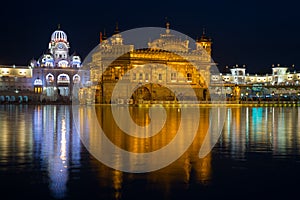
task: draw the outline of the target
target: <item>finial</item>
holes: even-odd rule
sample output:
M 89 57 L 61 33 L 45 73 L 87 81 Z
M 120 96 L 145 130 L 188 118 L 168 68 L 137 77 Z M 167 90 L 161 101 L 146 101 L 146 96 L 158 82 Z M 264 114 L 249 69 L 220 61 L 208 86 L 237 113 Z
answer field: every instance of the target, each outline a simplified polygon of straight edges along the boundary
M 170 24 L 167 20 L 166 22 L 166 34 L 169 34 L 170 32 Z
M 170 32 L 170 24 L 167 17 L 165 17 L 166 29 L 166 34 L 169 34 Z
M 103 33 L 102 39 L 105 40 L 107 39 L 106 34 L 106 28 L 105 30 L 104 28 Z
M 115 34 L 119 33 L 118 22 L 116 22 Z
M 60 24 L 58 24 L 58 30 L 60 30 Z
M 166 22 L 166 28 L 169 29 L 170 27 L 170 23 L 168 22 Z
M 202 35 L 205 36 L 206 32 L 206 30 L 204 26 L 202 30 Z
M 204 26 L 202 29 L 202 33 L 201 40 L 205 41 L 209 41 L 210 43 L 211 39 L 210 38 L 206 36 L 206 29 Z

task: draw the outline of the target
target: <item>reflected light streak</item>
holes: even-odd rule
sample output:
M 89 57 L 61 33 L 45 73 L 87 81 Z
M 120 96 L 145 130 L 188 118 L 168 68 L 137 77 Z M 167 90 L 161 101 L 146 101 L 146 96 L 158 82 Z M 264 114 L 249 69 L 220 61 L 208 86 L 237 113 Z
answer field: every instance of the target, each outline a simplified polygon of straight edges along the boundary
M 117 200 L 121 199 L 122 198 L 121 193 L 123 178 L 122 179 L 123 173 L 121 171 L 115 170 L 113 172 L 113 176 L 112 180 L 113 179 L 114 195 L 114 199 Z
M 248 143 L 249 139 L 249 109 L 247 106 L 246 111 L 246 120 L 245 118 L 246 124 L 246 143 Z
M 61 122 L 61 127 L 62 125 L 61 130 L 61 148 L 60 152 L 61 152 L 60 158 L 64 164 L 65 160 L 66 162 L 66 127 L 65 118 L 64 116 Z M 67 167 L 66 165 L 65 167 Z

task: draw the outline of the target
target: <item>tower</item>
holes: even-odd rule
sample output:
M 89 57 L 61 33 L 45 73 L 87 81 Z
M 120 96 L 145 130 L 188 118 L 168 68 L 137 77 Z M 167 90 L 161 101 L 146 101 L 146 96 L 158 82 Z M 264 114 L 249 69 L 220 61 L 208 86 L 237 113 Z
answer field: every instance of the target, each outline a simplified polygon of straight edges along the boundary
M 60 26 L 57 27 L 59 28 L 55 31 L 53 33 L 51 36 L 51 40 L 49 43 L 49 50 L 52 55 L 53 55 L 55 60 L 63 60 L 63 59 L 67 60 L 68 58 L 69 52 L 69 48 L 70 48 L 66 33 L 64 31 L 60 30 Z
M 116 23 L 116 26 L 114 34 L 111 38 L 111 41 L 112 45 L 123 45 L 123 40 L 122 35 L 121 35 L 118 27 L 118 23 Z
M 197 39 L 196 43 L 197 49 L 198 50 L 202 48 L 205 49 L 208 55 L 211 56 L 212 47 L 212 43 L 211 38 L 207 37 L 205 31 L 204 27 L 203 30 L 202 35 L 200 39 Z

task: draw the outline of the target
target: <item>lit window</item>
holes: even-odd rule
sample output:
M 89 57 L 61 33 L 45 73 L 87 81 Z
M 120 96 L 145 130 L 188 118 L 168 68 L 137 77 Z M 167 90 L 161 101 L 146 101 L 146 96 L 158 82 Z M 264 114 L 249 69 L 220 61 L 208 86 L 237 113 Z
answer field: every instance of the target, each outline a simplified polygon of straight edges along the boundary
M 162 78 L 162 74 L 158 74 L 158 78 L 161 82 Z
M 46 77 L 46 79 L 48 83 L 52 83 L 54 80 L 54 76 L 52 74 L 48 74 Z
M 134 80 L 136 80 L 136 73 L 133 73 L 132 78 Z
M 34 82 L 34 85 L 37 86 L 42 86 L 43 84 L 41 79 L 37 78 Z
M 70 81 L 69 76 L 66 74 L 60 74 L 57 78 L 57 83 L 69 83 Z
M 171 73 L 171 81 L 176 81 L 176 73 Z
M 187 81 L 190 82 L 192 81 L 192 74 L 191 73 L 187 73 Z

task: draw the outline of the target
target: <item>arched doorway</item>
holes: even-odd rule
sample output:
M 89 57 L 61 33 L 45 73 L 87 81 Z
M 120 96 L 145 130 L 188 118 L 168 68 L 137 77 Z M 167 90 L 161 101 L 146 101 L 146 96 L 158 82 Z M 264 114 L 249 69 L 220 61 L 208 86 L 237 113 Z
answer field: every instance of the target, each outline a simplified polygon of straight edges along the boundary
M 73 83 L 75 84 L 76 83 L 80 83 L 81 80 L 79 75 L 77 74 L 76 73 L 73 77 Z
M 43 89 L 43 83 L 41 79 L 37 78 L 36 80 L 35 78 L 34 85 L 34 92 L 37 93 L 42 93 Z
M 46 79 L 47 85 L 53 85 L 53 84 L 55 80 L 54 79 L 54 75 L 50 73 L 46 75 Z
M 137 88 L 133 94 L 132 97 L 132 99 L 136 101 L 139 100 L 151 100 L 151 93 L 149 88 L 145 86 L 143 86 L 138 88 Z
M 70 83 L 70 79 L 69 75 L 63 73 L 63 74 L 58 75 L 57 79 L 58 93 L 59 95 L 64 96 L 68 96 L 70 93 L 70 89 L 69 87 Z

